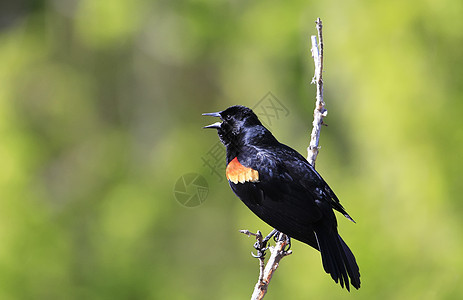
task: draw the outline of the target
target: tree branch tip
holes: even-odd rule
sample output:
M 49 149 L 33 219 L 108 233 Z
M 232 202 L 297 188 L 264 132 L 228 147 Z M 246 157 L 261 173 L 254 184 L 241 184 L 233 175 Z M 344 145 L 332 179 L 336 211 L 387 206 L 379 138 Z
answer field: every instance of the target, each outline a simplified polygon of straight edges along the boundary
M 248 230 L 239 230 L 239 232 L 244 234 L 248 236 L 248 237 L 253 236 L 257 236 L 257 234 L 253 233 Z

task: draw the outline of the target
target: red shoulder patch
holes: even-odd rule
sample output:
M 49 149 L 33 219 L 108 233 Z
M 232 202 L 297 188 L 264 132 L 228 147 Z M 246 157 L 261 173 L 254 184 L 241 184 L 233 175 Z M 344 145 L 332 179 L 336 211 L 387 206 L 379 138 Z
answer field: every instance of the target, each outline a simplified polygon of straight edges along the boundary
M 226 176 L 228 180 L 236 184 L 240 183 L 251 182 L 258 182 L 259 180 L 259 176 L 258 171 L 244 166 L 238 161 L 237 157 L 235 157 L 228 165 L 226 169 Z

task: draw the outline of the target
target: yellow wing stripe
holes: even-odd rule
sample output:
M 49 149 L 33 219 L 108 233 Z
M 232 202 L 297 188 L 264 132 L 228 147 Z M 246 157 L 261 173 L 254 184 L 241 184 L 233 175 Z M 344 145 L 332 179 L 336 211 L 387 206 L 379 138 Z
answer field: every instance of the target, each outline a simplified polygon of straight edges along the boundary
M 258 182 L 259 180 L 259 176 L 258 171 L 244 166 L 238 161 L 237 157 L 235 157 L 228 165 L 226 169 L 226 176 L 228 180 L 236 184 L 240 183 L 251 182 Z

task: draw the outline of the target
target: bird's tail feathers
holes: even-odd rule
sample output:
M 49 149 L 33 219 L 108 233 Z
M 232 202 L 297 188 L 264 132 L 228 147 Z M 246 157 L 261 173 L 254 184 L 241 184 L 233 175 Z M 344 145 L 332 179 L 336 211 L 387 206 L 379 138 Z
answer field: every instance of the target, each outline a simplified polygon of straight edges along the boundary
M 333 279 L 336 283 L 340 282 L 341 288 L 345 285 L 347 290 L 350 291 L 349 279 L 350 277 L 350 282 L 356 289 L 360 288 L 360 276 L 359 269 L 354 256 L 350 249 L 338 234 L 338 233 L 324 226 L 315 230 L 317 240 L 322 258 L 323 267 L 326 272 L 330 274 Z

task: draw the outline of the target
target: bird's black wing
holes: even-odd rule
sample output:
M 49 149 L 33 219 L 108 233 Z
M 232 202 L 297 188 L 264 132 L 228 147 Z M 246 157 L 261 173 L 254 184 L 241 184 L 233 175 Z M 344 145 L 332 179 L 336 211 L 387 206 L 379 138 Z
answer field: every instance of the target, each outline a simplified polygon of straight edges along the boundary
M 230 181 L 230 186 L 237 196 L 258 216 L 269 225 L 290 236 L 296 239 L 306 243 L 317 249 L 318 245 L 314 233 L 312 225 L 320 220 L 323 216 L 322 212 L 317 204 L 313 193 L 302 184 L 298 174 L 303 172 L 295 173 L 292 169 L 298 167 L 286 165 L 284 155 L 279 149 L 261 149 L 250 147 L 236 156 L 239 163 L 246 167 L 258 171 L 258 181 L 254 182 L 235 183 Z
M 328 202 L 332 208 L 343 214 L 348 219 L 355 222 L 346 211 L 333 191 L 319 174 L 308 162 L 303 156 L 293 149 L 283 144 L 279 144 L 272 147 L 266 147 L 265 150 L 248 147 L 238 157 L 240 162 L 258 171 L 266 189 L 272 191 L 283 193 L 296 193 L 306 207 L 311 207 L 308 202 L 316 200 Z
M 285 145 L 281 144 L 283 154 L 282 156 L 286 158 L 283 162 L 291 172 L 292 177 L 299 178 L 301 184 L 307 189 L 315 193 L 314 197 L 323 201 L 328 201 L 331 207 L 341 213 L 347 218 L 355 223 L 355 222 L 346 211 L 335 194 L 334 192 L 320 175 L 313 167 L 303 156 L 293 149 Z

